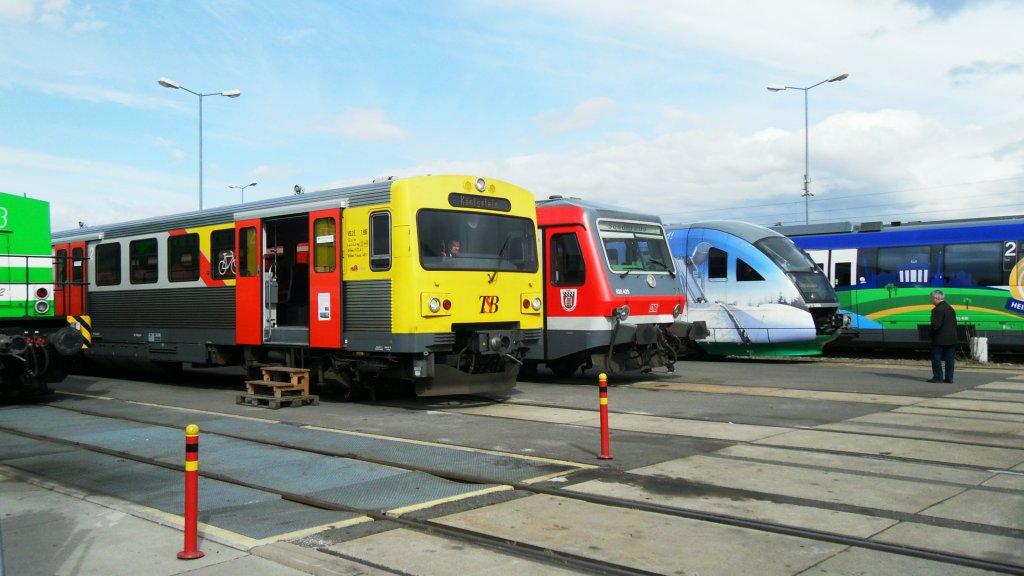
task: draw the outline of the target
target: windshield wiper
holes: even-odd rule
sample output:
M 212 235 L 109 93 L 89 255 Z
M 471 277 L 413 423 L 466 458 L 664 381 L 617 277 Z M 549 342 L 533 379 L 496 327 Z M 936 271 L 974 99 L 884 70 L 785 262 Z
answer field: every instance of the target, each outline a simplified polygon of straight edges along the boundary
M 675 272 L 664 262 L 659 259 L 655 258 L 650 258 L 648 262 L 659 265 L 663 267 L 665 271 L 669 272 L 670 276 L 674 279 L 676 276 Z
M 493 283 L 500 269 L 505 250 L 507 249 L 512 238 L 512 234 L 510 232 L 506 237 L 502 246 L 497 255 L 498 262 L 496 267 L 494 271 L 489 278 L 488 283 Z

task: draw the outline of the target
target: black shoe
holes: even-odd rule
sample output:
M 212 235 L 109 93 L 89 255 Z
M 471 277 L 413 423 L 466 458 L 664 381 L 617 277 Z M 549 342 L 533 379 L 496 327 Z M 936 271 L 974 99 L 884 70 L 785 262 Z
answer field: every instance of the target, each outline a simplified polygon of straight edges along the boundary
M 943 382 L 948 384 L 952 384 L 954 382 L 951 380 L 943 380 Z
M 941 380 L 936 378 L 933 378 L 926 380 L 926 382 L 931 383 L 937 383 L 941 382 Z

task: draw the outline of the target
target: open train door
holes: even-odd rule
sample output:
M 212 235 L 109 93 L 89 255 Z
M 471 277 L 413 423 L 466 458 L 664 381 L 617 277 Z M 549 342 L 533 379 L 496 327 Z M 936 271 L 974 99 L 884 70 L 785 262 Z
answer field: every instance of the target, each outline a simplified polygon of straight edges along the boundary
M 237 265 L 236 284 L 236 344 L 260 345 L 263 341 L 263 305 L 261 253 L 262 241 L 262 223 L 260 219 L 237 220 L 235 224 L 236 238 L 236 261 Z
M 341 226 L 341 208 L 333 208 L 322 210 L 311 211 L 309 221 L 309 237 L 311 246 L 309 255 L 309 315 L 309 345 L 315 348 L 340 348 L 342 340 L 342 281 L 339 233 Z
M 86 290 L 87 284 L 86 245 L 85 241 L 54 245 L 54 307 L 56 316 L 80 316 L 86 313 Z

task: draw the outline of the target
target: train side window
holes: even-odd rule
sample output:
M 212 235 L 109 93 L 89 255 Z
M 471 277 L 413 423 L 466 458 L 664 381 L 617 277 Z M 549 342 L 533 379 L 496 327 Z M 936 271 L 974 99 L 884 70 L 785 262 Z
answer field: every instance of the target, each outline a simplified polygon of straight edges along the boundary
M 988 242 L 986 243 L 958 244 L 946 245 L 944 249 L 944 256 L 943 271 L 945 283 L 951 286 L 996 286 L 1005 285 L 1006 279 L 1002 271 L 1002 259 L 1004 251 L 1003 242 Z
M 169 236 L 167 240 L 167 255 L 168 281 L 175 282 L 195 281 L 199 279 L 199 237 L 197 233 L 189 233 L 189 234 Z
M 314 271 L 320 273 L 333 272 L 336 268 L 336 245 L 337 239 L 336 230 L 337 228 L 335 219 L 332 217 L 316 219 L 313 226 L 315 239 L 314 256 Z
M 55 279 L 57 284 L 68 284 L 67 271 L 68 253 L 66 249 L 56 250 L 55 267 Z
M 389 212 L 378 212 L 370 215 L 370 269 L 376 271 L 388 270 L 391 266 L 391 231 L 390 229 L 391 217 Z
M 245 277 L 253 277 L 259 275 L 259 268 L 260 252 L 257 243 L 257 232 L 255 227 L 247 227 L 239 230 L 237 263 L 239 275 Z
M 145 239 L 137 240 L 129 242 L 130 283 L 137 284 L 156 283 L 158 278 L 158 260 L 157 241 L 154 237 Z
M 852 264 L 848 262 L 835 264 L 835 271 L 834 286 L 848 286 L 852 285 Z
M 95 251 L 96 257 L 96 285 L 101 286 L 119 285 L 121 282 L 121 247 L 119 242 L 101 244 L 97 246 Z
M 222 229 L 212 231 L 210 248 L 212 257 L 211 266 L 211 275 L 213 279 L 221 280 L 226 279 L 234 279 L 236 274 L 237 266 L 235 259 L 235 252 L 234 229 Z
M 712 280 L 723 280 L 727 279 L 728 261 L 728 253 L 715 247 L 711 247 L 708 254 L 708 278 Z
M 878 270 L 878 281 L 883 284 L 889 283 L 919 286 L 929 284 L 933 278 L 931 267 L 931 246 L 907 246 L 905 247 L 893 247 L 879 248 L 877 264 Z
M 553 286 L 575 286 L 584 285 L 586 278 L 586 267 L 576 233 L 562 233 L 553 235 L 550 241 L 551 263 L 551 280 Z
M 84 269 L 85 263 L 84 248 L 79 246 L 72 249 L 71 274 L 71 282 L 74 284 L 80 284 L 84 283 Z
M 736 277 L 738 282 L 760 281 L 764 280 L 763 276 L 750 265 L 738 257 L 736 260 Z

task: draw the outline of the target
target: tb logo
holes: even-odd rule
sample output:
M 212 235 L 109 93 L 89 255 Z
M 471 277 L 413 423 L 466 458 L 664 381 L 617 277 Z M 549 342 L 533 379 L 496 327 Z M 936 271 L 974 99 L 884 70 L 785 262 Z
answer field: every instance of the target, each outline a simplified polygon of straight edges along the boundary
M 499 296 L 480 296 L 481 305 L 480 310 L 480 314 L 493 314 L 499 311 Z

